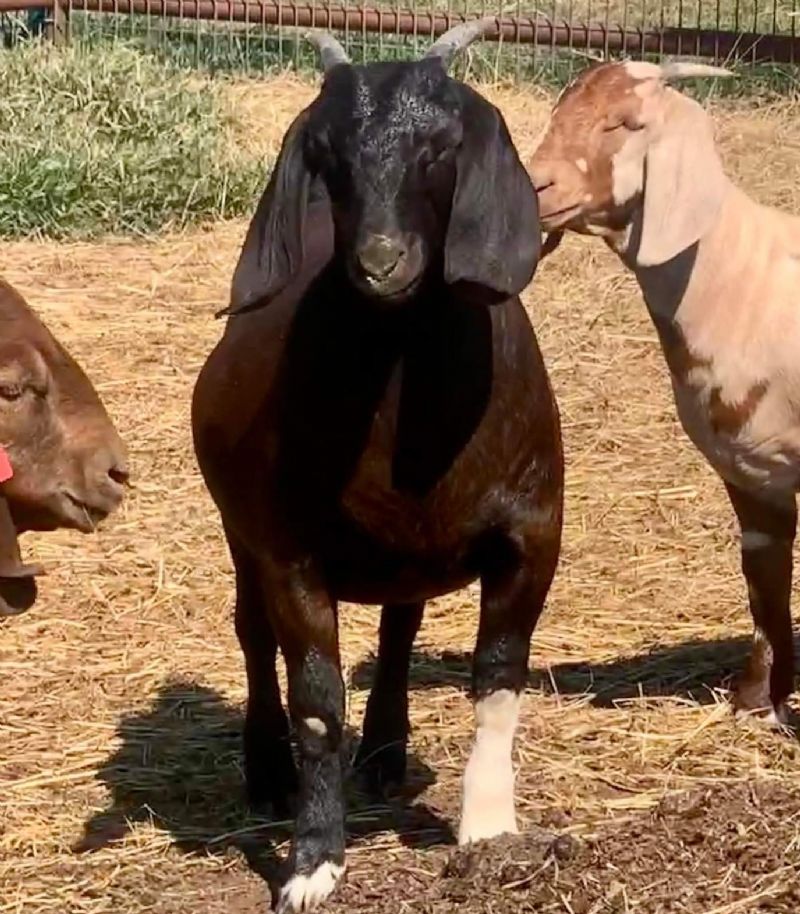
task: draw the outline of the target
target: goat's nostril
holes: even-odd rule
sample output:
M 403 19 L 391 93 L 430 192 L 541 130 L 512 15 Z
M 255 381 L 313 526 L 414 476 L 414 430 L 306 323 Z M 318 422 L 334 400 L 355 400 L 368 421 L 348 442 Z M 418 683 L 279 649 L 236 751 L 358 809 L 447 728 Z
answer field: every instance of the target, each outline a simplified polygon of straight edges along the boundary
M 406 255 L 406 248 L 400 243 L 392 240 L 385 236 L 378 236 L 365 244 L 359 251 L 357 256 L 360 267 L 366 275 L 379 280 L 384 280 L 392 274 Z
M 128 469 L 119 465 L 115 465 L 108 470 L 109 477 L 116 483 L 120 485 L 127 485 L 130 479 L 130 473 Z

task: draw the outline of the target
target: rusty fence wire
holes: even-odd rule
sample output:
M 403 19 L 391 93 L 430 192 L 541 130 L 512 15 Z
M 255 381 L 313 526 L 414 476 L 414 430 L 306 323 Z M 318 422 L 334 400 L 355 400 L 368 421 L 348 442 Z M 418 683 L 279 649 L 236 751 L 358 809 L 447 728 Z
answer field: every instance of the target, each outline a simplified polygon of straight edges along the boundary
M 585 64 L 585 56 L 657 59 L 667 56 L 696 57 L 711 61 L 791 66 L 800 61 L 800 39 L 797 35 L 800 0 L 542 0 L 536 7 L 528 0 L 494 3 L 483 0 L 371 0 L 367 3 L 293 3 L 282 0 L 0 0 L 0 26 L 6 45 L 42 33 L 54 41 L 81 45 L 126 42 L 158 54 L 178 64 L 218 71 L 262 74 L 291 66 L 302 68 L 313 65 L 311 50 L 299 38 L 299 30 L 311 26 L 330 28 L 343 40 L 354 60 L 398 58 L 418 53 L 431 39 L 462 19 L 480 15 L 498 16 L 498 32 L 472 51 L 466 65 L 490 75 L 526 79 L 549 73 L 562 78 Z

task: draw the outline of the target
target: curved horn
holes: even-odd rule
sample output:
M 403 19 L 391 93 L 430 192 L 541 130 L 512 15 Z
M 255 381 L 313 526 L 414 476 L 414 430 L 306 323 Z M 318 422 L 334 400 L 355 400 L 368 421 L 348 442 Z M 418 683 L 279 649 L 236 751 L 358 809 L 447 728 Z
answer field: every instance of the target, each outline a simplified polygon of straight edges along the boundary
M 338 40 L 327 32 L 315 30 L 310 30 L 305 35 L 306 39 L 318 50 L 324 73 L 328 73 L 332 68 L 340 64 L 349 64 L 350 62 L 346 52 Z
M 475 40 L 483 36 L 498 26 L 498 19 L 494 17 L 485 17 L 480 19 L 466 22 L 452 28 L 443 34 L 431 47 L 423 57 L 427 58 L 439 58 L 445 67 L 449 65 L 456 53 L 464 49 Z
M 673 62 L 660 65 L 661 75 L 665 81 L 669 81 L 702 77 L 733 77 L 735 73 L 723 68 L 709 65 L 687 62 Z

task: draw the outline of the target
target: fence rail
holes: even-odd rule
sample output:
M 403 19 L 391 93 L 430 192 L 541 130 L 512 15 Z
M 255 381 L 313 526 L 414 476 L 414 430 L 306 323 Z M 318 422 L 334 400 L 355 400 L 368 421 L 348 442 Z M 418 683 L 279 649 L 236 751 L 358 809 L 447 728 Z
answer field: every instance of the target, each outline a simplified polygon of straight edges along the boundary
M 594 11 L 605 10 L 603 19 L 576 20 L 573 0 L 553 0 L 553 10 L 566 9 L 570 16 L 524 14 L 518 1 L 516 15 L 498 15 L 496 28 L 486 36 L 489 41 L 502 41 L 504 46 L 541 48 L 555 51 L 565 48 L 607 56 L 618 54 L 641 57 L 670 55 L 789 64 L 800 62 L 800 38 L 795 33 L 796 0 L 763 2 L 756 0 L 704 0 L 696 0 L 696 16 L 691 23 L 691 4 L 684 0 L 650 2 L 648 11 L 648 0 L 623 0 L 612 9 L 612 0 L 594 2 Z M 454 12 L 452 0 L 443 8 L 438 0 L 428 0 L 430 9 L 315 3 L 296 3 L 279 0 L 0 0 L 0 12 L 47 10 L 48 34 L 66 41 L 70 17 L 76 12 L 93 19 L 115 19 L 115 34 L 121 33 L 120 19 L 146 19 L 148 31 L 154 23 L 173 23 L 183 37 L 186 22 L 213 23 L 215 27 L 242 25 L 268 33 L 277 27 L 283 41 L 285 27 L 321 27 L 357 36 L 365 43 L 368 36 L 432 39 L 459 22 L 487 13 L 486 0 L 460 0 L 465 12 Z M 640 24 L 631 24 L 633 8 L 640 12 Z M 592 0 L 586 0 L 586 9 L 592 14 Z M 771 28 L 759 28 L 763 22 L 771 21 Z M 707 27 L 710 19 L 717 27 Z

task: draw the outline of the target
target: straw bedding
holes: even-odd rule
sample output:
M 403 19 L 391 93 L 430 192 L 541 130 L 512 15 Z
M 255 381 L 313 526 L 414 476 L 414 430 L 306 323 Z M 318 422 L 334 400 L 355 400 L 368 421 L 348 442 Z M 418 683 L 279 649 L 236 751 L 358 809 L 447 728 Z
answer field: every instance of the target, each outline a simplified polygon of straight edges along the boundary
M 460 777 L 473 726 L 465 688 L 476 621 L 475 587 L 430 604 L 413 659 L 411 777 L 404 793 L 382 807 L 368 806 L 351 788 L 349 877 L 331 911 L 499 912 L 507 911 L 723 914 L 757 910 L 796 911 L 800 835 L 800 749 L 796 740 L 732 721 L 725 700 L 729 677 L 745 656 L 749 629 L 733 519 L 721 486 L 678 429 L 656 340 L 634 285 L 599 243 L 571 238 L 543 265 L 526 297 L 562 410 L 568 472 L 564 547 L 559 572 L 534 642 L 532 676 L 517 743 L 519 819 L 525 834 L 476 857 L 451 848 Z M 233 580 L 217 517 L 201 483 L 191 449 L 188 414 L 193 379 L 222 328 L 210 318 L 225 296 L 245 224 L 237 223 L 147 243 L 0 245 L 3 276 L 18 286 L 90 372 L 131 448 L 135 485 L 123 511 L 92 538 L 66 532 L 26 538 L 23 549 L 49 567 L 36 608 L 0 627 L 0 914 L 246 913 L 265 910 L 268 878 L 286 849 L 287 829 L 249 814 L 243 806 L 240 744 L 245 677 L 231 622 Z M 716 111 L 726 165 L 758 198 L 800 212 L 796 165 L 800 131 L 796 108 L 787 104 Z M 284 77 L 266 85 L 243 84 L 230 90 L 252 127 L 246 141 L 274 152 L 287 123 L 313 90 Z M 348 722 L 357 735 L 366 699 L 377 621 L 375 609 L 349 605 L 342 614 L 343 656 L 349 681 Z M 505 112 L 524 158 L 531 153 L 548 108 L 543 96 L 512 89 L 485 90 Z

